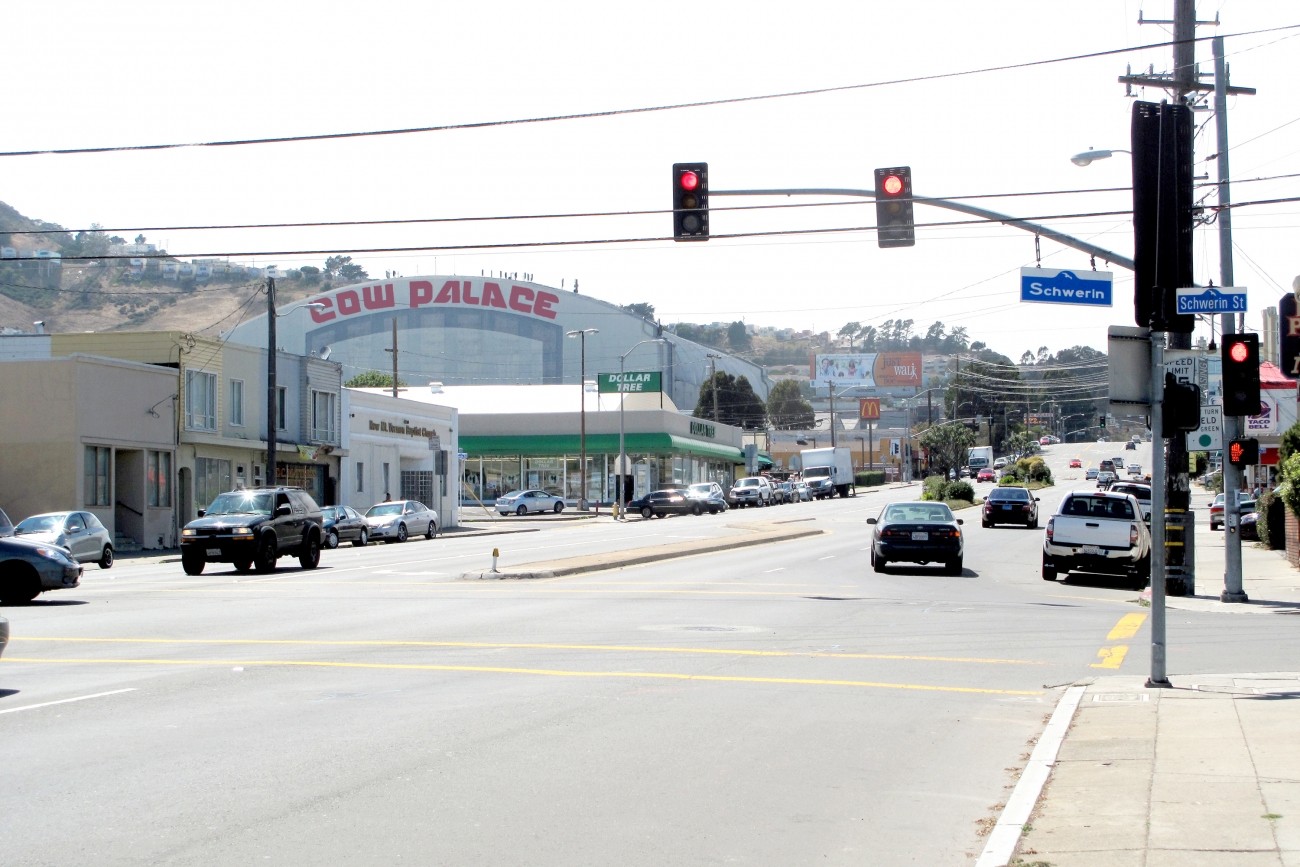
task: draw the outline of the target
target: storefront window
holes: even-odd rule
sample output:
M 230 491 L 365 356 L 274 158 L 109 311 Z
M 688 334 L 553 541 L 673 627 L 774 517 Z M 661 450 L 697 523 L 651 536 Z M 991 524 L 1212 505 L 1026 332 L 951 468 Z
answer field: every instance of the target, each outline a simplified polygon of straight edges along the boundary
M 565 496 L 564 481 L 565 460 L 560 457 L 525 458 L 524 487 L 530 489 L 540 489 L 557 496 Z
M 510 491 L 522 488 L 520 481 L 520 459 L 516 458 L 483 458 L 481 464 L 482 469 L 478 482 L 477 495 L 484 504 L 492 503 L 500 496 Z M 466 480 L 466 490 L 473 490 L 470 479 Z

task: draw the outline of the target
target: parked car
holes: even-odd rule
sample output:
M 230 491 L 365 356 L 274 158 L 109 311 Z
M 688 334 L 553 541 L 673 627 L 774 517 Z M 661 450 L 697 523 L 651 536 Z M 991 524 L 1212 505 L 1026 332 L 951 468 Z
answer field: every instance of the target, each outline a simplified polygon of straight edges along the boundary
M 563 498 L 539 489 L 510 491 L 496 500 L 495 506 L 498 513 L 504 516 L 512 514 L 520 516 L 531 513 L 552 512 L 558 514 L 563 511 L 565 504 Z
M 916 501 L 887 504 L 877 518 L 868 518 L 867 523 L 874 526 L 870 558 L 871 565 L 876 572 L 884 572 L 889 563 L 896 561 L 924 564 L 932 562 L 942 563 L 949 575 L 960 575 L 963 569 L 964 541 L 961 527 L 962 519 L 956 518 L 946 504 L 935 502 Z
M 1241 515 L 1239 521 L 1239 532 L 1241 540 L 1259 540 L 1258 527 L 1258 513 L 1252 510 L 1251 512 Z
M 78 562 L 84 563 L 95 562 L 104 570 L 112 567 L 114 560 L 112 540 L 108 531 L 93 513 L 81 511 L 43 513 L 26 518 L 14 527 L 14 535 L 35 542 L 43 542 L 67 548 Z
M 318 568 L 323 537 L 321 508 L 305 490 L 295 487 L 280 486 L 237 490 L 221 494 L 193 521 L 186 524 L 181 533 L 181 553 L 182 567 L 187 575 L 200 575 L 208 562 L 230 562 L 239 573 L 252 568 L 261 574 L 273 571 L 279 556 L 296 555 L 303 570 Z
M 996 472 L 991 468 L 985 468 L 978 471 L 976 479 L 977 482 L 989 482 L 996 481 Z
M 787 480 L 782 482 L 774 483 L 773 487 L 774 491 L 774 499 L 781 503 L 789 503 L 797 501 L 793 484 Z
M 982 526 L 986 528 L 999 524 L 1019 523 L 1030 529 L 1036 529 L 1038 525 L 1039 498 L 1032 496 L 1026 488 L 1017 486 L 1000 486 L 989 492 L 982 507 Z
M 1008 460 L 1006 457 L 999 457 L 994 461 L 993 466 L 993 470 L 1002 469 L 1007 466 Z
M 0 538 L 9 537 L 14 535 L 14 526 L 9 518 L 1 508 L 0 511 Z
M 335 505 L 322 507 L 322 528 L 324 535 L 324 547 L 331 549 L 337 548 L 341 542 L 350 541 L 356 547 L 364 547 L 369 539 L 369 528 L 363 515 L 348 506 Z
M 1216 497 L 1209 509 L 1210 527 L 1212 531 L 1223 529 L 1225 522 L 1225 495 L 1221 491 Z M 1249 492 L 1238 491 L 1238 514 L 1242 515 L 1255 511 L 1256 502 Z
M 49 543 L 31 541 L 17 536 L 0 538 L 0 604 L 17 604 L 30 602 L 44 591 L 79 587 L 84 567 L 63 548 Z
M 812 500 L 812 496 L 811 491 L 806 482 L 799 480 L 792 483 L 797 500 L 804 502 L 808 502 Z
M 704 511 L 704 507 L 700 501 L 689 497 L 681 488 L 670 488 L 651 492 L 630 502 L 627 509 L 632 512 L 639 512 L 643 518 L 657 517 L 662 518 L 670 514 L 677 515 L 687 514 L 698 515 Z
M 713 482 L 704 482 L 690 485 L 687 491 L 688 497 L 699 502 L 703 508 L 711 514 L 727 511 L 728 505 L 726 497 L 720 484 Z
M 365 514 L 371 540 L 393 543 L 403 543 L 412 535 L 424 534 L 429 540 L 435 538 L 438 526 L 438 513 L 417 500 L 396 500 L 376 504 L 370 507 Z
M 772 490 L 770 482 L 764 477 L 743 477 L 734 483 L 729 494 L 729 502 L 736 507 L 755 506 L 766 506 L 772 504 Z
M 7 645 L 9 637 L 9 624 L 6 618 L 0 615 L 0 655 L 2 655 L 4 650 Z
M 1082 468 L 1082 464 L 1081 459 L 1076 457 L 1077 458 L 1072 458 L 1069 464 L 1069 468 Z

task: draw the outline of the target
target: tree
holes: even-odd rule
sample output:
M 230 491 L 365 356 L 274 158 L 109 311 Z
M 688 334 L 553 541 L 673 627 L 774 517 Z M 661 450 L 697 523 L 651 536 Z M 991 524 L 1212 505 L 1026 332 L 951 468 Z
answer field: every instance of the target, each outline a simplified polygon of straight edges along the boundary
M 733 351 L 742 352 L 751 349 L 751 339 L 747 328 L 744 323 L 739 320 L 728 325 L 727 336 L 729 345 Z
M 838 332 L 839 337 L 848 339 L 850 343 L 850 352 L 854 351 L 854 339 L 859 335 L 862 330 L 862 325 L 858 322 L 848 322 Z
M 341 280 L 348 282 L 357 282 L 365 280 L 369 277 L 365 269 L 358 265 L 349 262 L 339 267 L 338 271 L 338 275 Z
M 146 242 L 146 237 L 142 234 L 138 234 L 134 240 L 135 244 L 140 245 L 144 245 Z
M 761 429 L 764 425 L 766 414 L 765 408 L 745 376 L 735 377 L 723 371 L 718 371 L 703 384 L 693 415 L 699 418 L 713 418 L 713 391 L 717 389 L 718 421 L 722 423 L 745 429 Z
M 770 391 L 767 406 L 767 416 L 773 427 L 779 430 L 802 429 L 810 429 L 814 423 L 815 415 L 811 403 L 803 397 L 800 385 L 796 380 L 781 380 L 776 383 Z
M 321 280 L 321 269 L 314 266 L 306 265 L 298 269 L 303 283 L 310 286 L 319 284 Z
M 624 305 L 620 308 L 631 314 L 652 322 L 655 321 L 655 308 L 653 304 L 642 302 Z
M 344 387 L 355 388 L 391 388 L 393 384 L 393 378 L 391 374 L 377 371 L 366 371 L 343 383 Z M 399 379 L 397 385 L 402 388 L 406 384 Z
M 946 477 L 949 471 L 965 465 L 969 449 L 975 444 L 975 433 L 962 424 L 954 422 L 930 426 L 921 433 L 918 440 L 921 446 L 927 450 L 930 468 L 938 469 Z

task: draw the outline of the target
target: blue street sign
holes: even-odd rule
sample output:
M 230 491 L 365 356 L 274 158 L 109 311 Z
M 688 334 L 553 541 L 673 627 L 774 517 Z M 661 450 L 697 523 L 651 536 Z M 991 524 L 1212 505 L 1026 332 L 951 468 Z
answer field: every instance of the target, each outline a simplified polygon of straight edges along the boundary
M 1111 272 L 1056 270 L 1021 268 L 1021 301 L 1063 304 L 1076 304 L 1092 306 L 1112 306 L 1113 281 Z
M 1245 287 L 1210 287 L 1176 288 L 1177 314 L 1201 314 L 1243 312 L 1247 310 L 1247 295 Z

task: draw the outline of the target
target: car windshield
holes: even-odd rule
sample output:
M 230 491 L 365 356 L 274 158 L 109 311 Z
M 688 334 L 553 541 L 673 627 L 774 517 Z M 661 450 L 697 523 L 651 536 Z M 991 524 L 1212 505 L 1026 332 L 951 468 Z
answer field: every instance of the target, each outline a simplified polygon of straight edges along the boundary
M 219 495 L 206 510 L 205 514 L 210 516 L 252 514 L 265 515 L 270 515 L 272 511 L 273 496 L 268 493 L 231 492 Z
M 712 490 L 712 485 L 708 483 L 703 484 L 695 484 L 690 486 L 690 491 L 699 494 L 709 494 Z
M 949 522 L 953 519 L 951 511 L 946 505 L 938 504 L 911 503 L 909 504 L 893 504 L 886 508 L 881 520 L 884 523 L 917 522 Z
M 989 499 L 1015 501 L 1028 501 L 1030 497 L 1027 489 L 1019 488 L 1001 488 L 990 493 Z
M 62 529 L 66 516 L 61 513 L 49 515 L 33 516 L 22 520 L 15 528 L 15 534 L 20 535 L 32 533 L 51 532 L 56 532 Z
M 759 485 L 758 479 L 741 479 L 736 484 L 737 487 L 754 487 Z
M 404 503 L 398 502 L 396 503 L 388 503 L 373 505 L 366 513 L 366 517 L 387 516 L 394 516 L 403 514 Z

